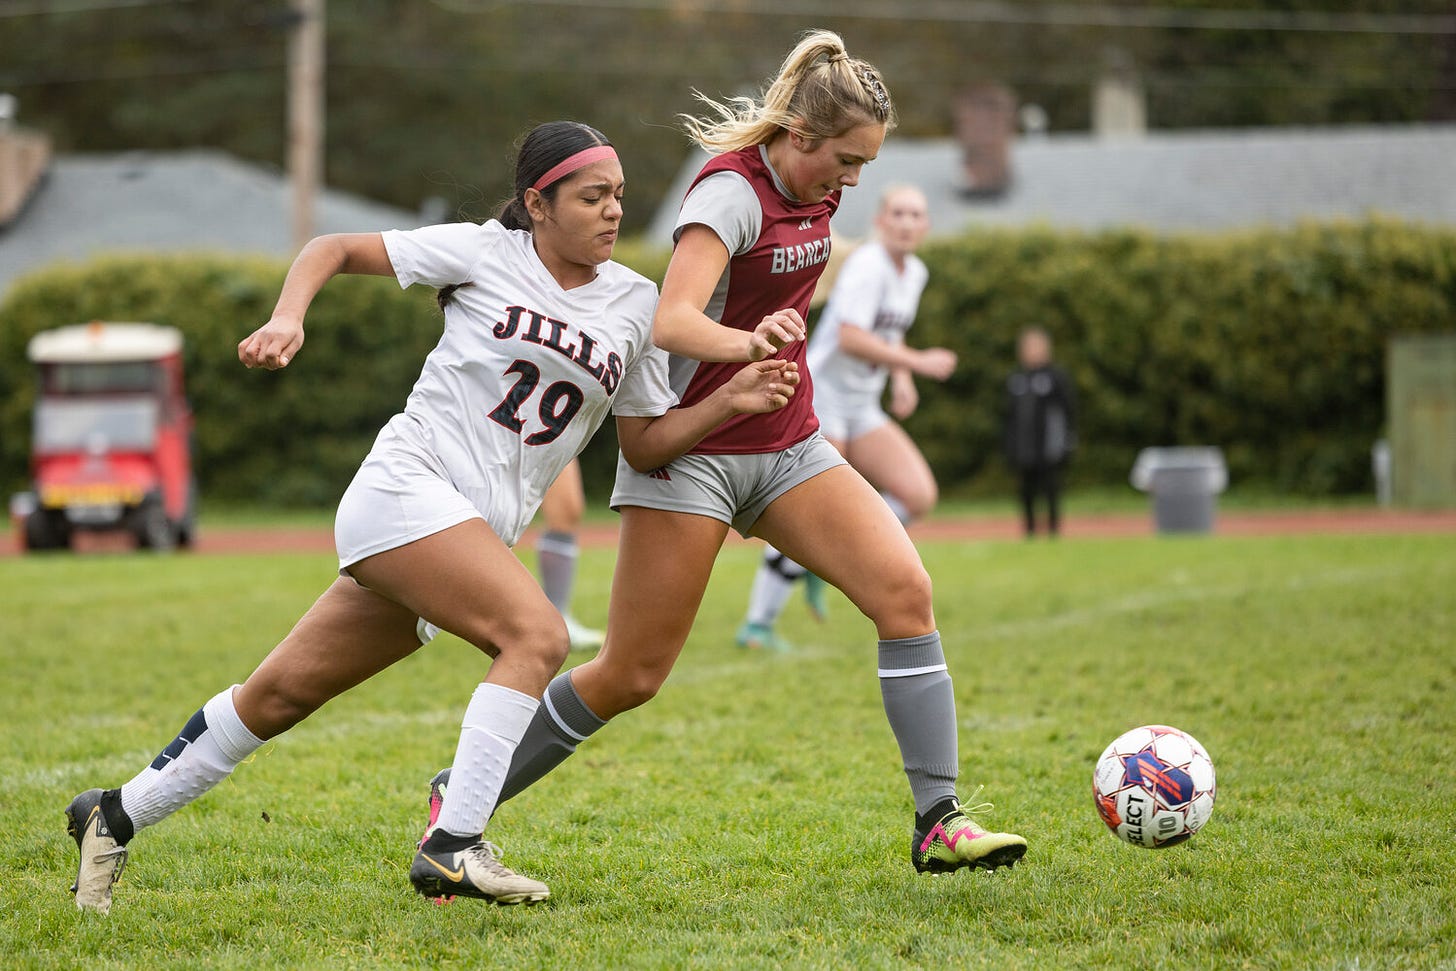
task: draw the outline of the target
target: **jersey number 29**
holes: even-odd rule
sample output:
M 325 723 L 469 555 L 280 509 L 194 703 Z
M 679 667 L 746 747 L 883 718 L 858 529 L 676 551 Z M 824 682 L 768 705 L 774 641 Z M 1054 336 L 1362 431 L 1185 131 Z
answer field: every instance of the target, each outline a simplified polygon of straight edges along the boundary
M 578 386 L 568 381 L 558 381 L 547 386 L 541 394 L 538 406 L 538 415 L 545 428 L 524 438 L 526 445 L 545 445 L 557 439 L 566 429 L 583 404 L 584 394 Z M 518 413 L 520 409 L 536 390 L 541 380 L 541 370 L 530 361 L 517 359 L 504 373 L 520 375 L 502 400 L 489 414 L 490 419 L 518 434 L 523 430 L 524 422 Z

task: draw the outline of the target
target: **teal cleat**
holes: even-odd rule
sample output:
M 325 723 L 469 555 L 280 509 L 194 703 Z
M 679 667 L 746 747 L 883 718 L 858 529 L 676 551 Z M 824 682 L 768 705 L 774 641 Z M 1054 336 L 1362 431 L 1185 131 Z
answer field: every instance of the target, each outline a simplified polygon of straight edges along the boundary
M 804 593 L 806 605 L 815 619 L 821 623 L 827 620 L 828 615 L 827 594 L 829 586 L 823 579 L 811 572 L 805 572 L 804 577 Z
M 752 650 L 765 650 L 780 653 L 792 652 L 792 645 L 777 634 L 771 626 L 750 621 L 746 621 L 739 629 L 736 636 L 736 642 L 739 647 Z

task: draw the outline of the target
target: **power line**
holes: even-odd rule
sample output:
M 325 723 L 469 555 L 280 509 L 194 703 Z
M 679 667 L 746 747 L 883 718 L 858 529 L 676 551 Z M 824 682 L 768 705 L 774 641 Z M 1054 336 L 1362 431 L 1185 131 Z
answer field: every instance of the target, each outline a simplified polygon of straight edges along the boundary
M 366 55 L 347 53 L 329 58 L 329 68 L 340 72 L 388 70 L 405 74 L 456 73 L 466 77 L 503 77 L 537 75 L 704 80 L 702 65 L 655 62 L 628 51 L 617 57 L 591 60 L 566 58 L 544 59 L 525 52 L 498 58 L 411 56 L 397 53 Z M 27 71 L 0 72 L 0 85 L 16 89 L 78 83 L 143 81 L 154 78 L 278 72 L 286 64 L 281 51 L 269 45 L 184 56 L 166 56 L 135 64 L 105 66 L 89 61 L 86 66 L 65 69 L 50 65 Z M 1142 80 L 1149 85 L 1218 88 L 1299 88 L 1366 90 L 1397 89 L 1450 90 L 1456 82 L 1418 74 L 1389 73 L 1377 79 L 1357 78 L 1336 72 L 1333 78 L 1311 78 L 1305 70 L 1297 78 L 1274 74 L 1249 77 L 1246 69 L 1269 70 L 1282 65 L 1268 59 L 1242 64 L 1235 70 L 1200 65 L 1178 72 L 1154 69 L 1142 72 Z M 1097 73 L 1094 65 L 1033 68 L 1025 65 L 1011 68 L 1003 77 L 1009 83 L 1064 87 L 1085 87 Z M 1346 59 L 1324 64 L 1324 68 L 1359 65 Z
M 0 5 L 0 18 L 7 18 L 47 14 L 64 14 L 126 8 L 191 3 L 195 0 L 32 0 L 28 2 L 21 0 L 8 0 Z
M 62 70 L 51 65 L 28 73 L 18 72 L 0 73 L 0 85 L 18 88 L 105 81 L 134 81 L 168 77 L 240 73 L 277 72 L 285 64 L 282 52 L 273 49 L 261 50 L 255 56 L 247 50 L 235 49 L 227 52 L 226 56 L 203 55 L 187 58 L 168 58 L 161 60 L 151 60 L 144 64 L 100 67 L 89 61 L 86 67 Z

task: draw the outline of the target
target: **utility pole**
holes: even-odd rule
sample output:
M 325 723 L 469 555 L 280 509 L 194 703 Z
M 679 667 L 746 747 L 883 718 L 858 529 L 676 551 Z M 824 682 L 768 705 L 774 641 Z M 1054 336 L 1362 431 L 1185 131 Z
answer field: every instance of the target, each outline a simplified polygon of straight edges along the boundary
M 325 89 L 324 82 L 325 46 L 325 0 L 290 0 L 292 16 L 288 42 L 288 171 L 292 194 L 292 240 L 295 253 L 314 236 L 315 200 L 321 183 L 323 164 Z

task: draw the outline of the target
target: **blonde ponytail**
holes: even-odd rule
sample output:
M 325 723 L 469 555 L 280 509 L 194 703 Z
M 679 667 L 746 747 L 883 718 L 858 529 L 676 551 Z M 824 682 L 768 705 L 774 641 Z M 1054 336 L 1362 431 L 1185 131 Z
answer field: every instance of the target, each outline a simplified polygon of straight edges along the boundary
M 776 77 L 770 82 L 761 99 L 739 96 L 720 103 L 694 90 L 694 96 L 708 107 L 713 117 L 679 116 L 690 138 L 708 152 L 721 153 L 765 143 L 784 129 L 814 140 L 835 137 L 856 126 L 869 123 L 884 124 L 888 130 L 897 124 L 893 104 L 878 71 L 872 65 L 849 55 L 839 34 L 824 29 L 807 33 L 784 60 Z

